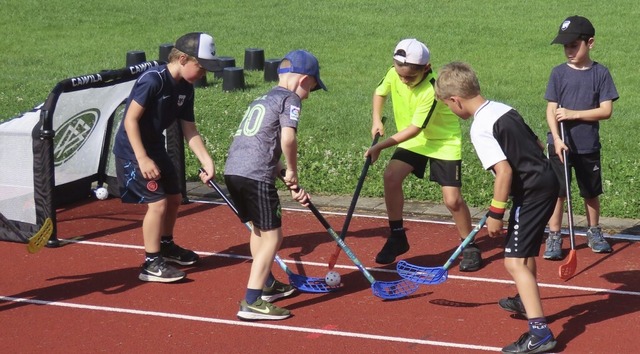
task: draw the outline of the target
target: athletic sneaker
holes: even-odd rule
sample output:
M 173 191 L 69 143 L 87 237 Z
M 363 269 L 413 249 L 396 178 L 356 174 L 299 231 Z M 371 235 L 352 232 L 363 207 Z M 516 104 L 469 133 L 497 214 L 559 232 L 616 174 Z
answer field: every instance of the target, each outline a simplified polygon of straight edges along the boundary
M 476 271 L 480 269 L 482 265 L 482 261 L 481 252 L 477 245 L 473 244 L 469 244 L 462 252 L 462 259 L 459 265 L 459 270 L 463 272 L 472 272 Z
M 195 263 L 199 260 L 199 256 L 194 252 L 190 250 L 185 249 L 179 246 L 173 242 L 169 243 L 161 243 L 161 252 L 166 261 L 176 263 L 182 265 L 191 265 Z
M 237 314 L 237 317 L 242 320 L 279 320 L 287 318 L 291 316 L 291 314 L 289 310 L 279 307 L 261 299 L 257 299 L 254 303 L 250 305 L 244 299 L 240 303 L 240 309 Z
M 544 259 L 555 260 L 562 260 L 562 240 L 560 232 L 550 232 L 546 240 L 545 253 L 544 251 L 543 257 Z
M 183 272 L 171 266 L 166 264 L 165 260 L 161 257 L 158 257 L 152 262 L 148 264 L 146 262 L 142 265 L 142 269 L 139 275 L 139 279 L 143 281 L 154 282 L 174 282 L 185 278 L 186 274 Z
M 611 247 L 604 238 L 600 227 L 590 227 L 588 230 L 586 235 L 588 240 L 588 245 L 592 250 L 593 252 L 598 253 L 609 253 L 613 251 Z
M 289 296 L 295 291 L 294 287 L 288 284 L 283 283 L 277 280 L 275 280 L 271 287 L 263 287 L 262 292 L 261 299 L 268 302 L 272 302 L 278 299 Z
M 402 235 L 398 236 L 392 234 L 387 240 L 381 251 L 377 255 L 375 261 L 380 264 L 389 264 L 395 261 L 396 257 L 407 252 L 410 247 L 408 243 L 406 235 Z
M 523 315 L 526 315 L 526 311 L 519 294 L 517 294 L 513 297 L 509 297 L 501 299 L 498 302 L 499 306 L 504 310 L 516 313 Z
M 502 349 L 502 353 L 539 353 L 546 352 L 551 350 L 555 347 L 557 343 L 552 333 L 551 332 L 546 336 L 542 338 L 528 332 L 527 333 L 523 333 L 517 341 L 507 346 Z

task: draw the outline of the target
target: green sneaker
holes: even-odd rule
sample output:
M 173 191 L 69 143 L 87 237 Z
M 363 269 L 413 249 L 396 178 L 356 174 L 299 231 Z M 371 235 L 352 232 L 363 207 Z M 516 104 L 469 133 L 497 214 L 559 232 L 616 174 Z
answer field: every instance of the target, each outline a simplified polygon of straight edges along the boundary
M 288 284 L 283 283 L 277 280 L 275 280 L 271 287 L 263 287 L 261 299 L 268 302 L 272 302 L 278 299 L 289 296 L 295 291 L 294 287 Z
M 285 319 L 291 316 L 291 312 L 286 309 L 278 307 L 259 298 L 256 302 L 250 305 L 243 299 L 240 303 L 240 309 L 237 314 L 237 317 L 242 320 L 280 320 Z

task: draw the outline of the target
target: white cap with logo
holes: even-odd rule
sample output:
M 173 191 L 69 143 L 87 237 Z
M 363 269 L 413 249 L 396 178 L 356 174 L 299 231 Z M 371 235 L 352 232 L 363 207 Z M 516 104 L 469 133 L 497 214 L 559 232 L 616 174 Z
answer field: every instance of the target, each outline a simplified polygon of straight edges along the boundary
M 393 58 L 401 63 L 420 65 L 425 65 L 429 63 L 430 59 L 430 52 L 426 45 L 414 38 L 409 39 L 405 39 L 399 42 L 395 48 Z

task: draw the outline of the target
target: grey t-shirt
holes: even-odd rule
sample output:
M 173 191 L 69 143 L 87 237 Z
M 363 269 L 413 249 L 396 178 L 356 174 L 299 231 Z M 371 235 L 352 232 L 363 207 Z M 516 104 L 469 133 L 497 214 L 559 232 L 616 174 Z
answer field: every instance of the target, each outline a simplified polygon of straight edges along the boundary
M 607 68 L 595 61 L 589 70 L 577 70 L 570 67 L 565 63 L 557 66 L 552 70 L 544 97 L 547 101 L 556 102 L 563 107 L 572 110 L 587 110 L 599 107 L 601 102 L 610 100 L 615 101 L 619 96 L 610 73 Z M 565 127 L 570 151 L 580 154 L 592 153 L 600 150 L 601 146 L 599 136 L 599 122 L 567 121 Z M 553 145 L 553 139 L 548 133 L 548 143 Z
M 280 159 L 282 154 L 281 141 L 281 127 L 289 127 L 297 129 L 301 107 L 301 101 L 299 96 L 290 90 L 277 86 L 265 95 L 254 100 L 249 106 L 236 132 L 228 154 L 225 167 L 225 175 L 231 175 L 240 176 L 259 181 L 274 184 L 278 171 L 275 171 L 277 163 Z

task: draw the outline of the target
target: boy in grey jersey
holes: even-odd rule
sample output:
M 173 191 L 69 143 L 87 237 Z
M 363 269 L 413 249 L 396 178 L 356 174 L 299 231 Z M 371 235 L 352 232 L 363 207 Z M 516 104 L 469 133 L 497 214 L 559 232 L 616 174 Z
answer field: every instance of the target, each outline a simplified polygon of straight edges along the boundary
M 279 84 L 269 92 L 253 101 L 245 113 L 230 148 L 225 168 L 225 182 L 242 221 L 251 222 L 253 227 L 250 242 L 251 255 L 253 259 L 246 292 L 237 315 L 241 320 L 277 320 L 286 318 L 291 315 L 290 311 L 272 304 L 271 301 L 290 295 L 295 291 L 290 285 L 279 282 L 272 276 L 271 267 L 282 240 L 281 219 L 281 207 L 274 181 L 285 167 L 280 160 L 283 154 L 286 161 L 286 173 L 282 179 L 291 191 L 293 199 L 305 205 L 309 197 L 306 191 L 298 186 L 297 163 L 297 142 L 296 133 L 300 117 L 301 101 L 308 98 L 310 92 L 321 88 L 327 90 L 319 76 L 319 67 L 317 59 L 309 52 L 302 50 L 296 50 L 287 54 L 279 67 Z

